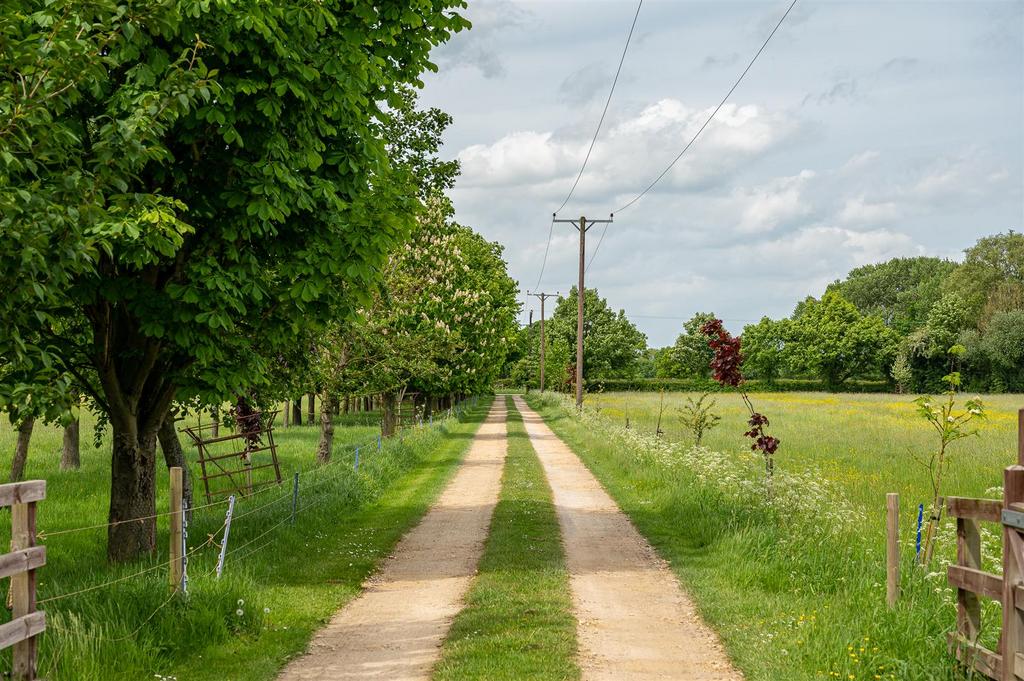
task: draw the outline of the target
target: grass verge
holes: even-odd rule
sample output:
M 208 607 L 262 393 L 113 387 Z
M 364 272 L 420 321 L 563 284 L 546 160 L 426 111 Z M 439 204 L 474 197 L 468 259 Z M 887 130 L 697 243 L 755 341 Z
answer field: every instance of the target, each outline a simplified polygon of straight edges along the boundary
M 575 624 L 559 528 L 547 481 L 512 399 L 507 396 L 509 448 L 503 475 L 501 495 L 493 516 L 488 540 L 464 609 L 456 618 L 443 647 L 441 658 L 433 677 L 442 681 L 472 679 L 577 679 Z
M 719 632 L 731 657 L 749 681 L 796 681 L 825 679 L 922 681 L 960 678 L 945 650 L 945 634 L 955 623 L 955 602 L 945 585 L 944 574 L 927 575 L 904 564 L 904 594 L 897 608 L 889 610 L 884 605 L 884 548 L 863 532 L 864 517 L 831 489 L 802 478 L 796 481 L 808 495 L 795 511 L 765 503 L 755 474 L 735 473 L 749 463 L 707 450 L 691 450 L 627 430 L 591 413 L 577 418 L 556 401 L 529 396 L 529 402 L 580 457 L 643 534 L 670 564 L 694 599 L 704 619 Z M 839 518 L 836 509 L 841 503 L 851 517 Z
M 160 555 L 149 562 L 115 567 L 104 563 L 104 530 L 57 535 L 60 530 L 104 521 L 109 470 L 99 458 L 83 452 L 83 468 L 75 472 L 59 472 L 53 457 L 37 455 L 29 475 L 48 479 L 48 499 L 40 505 L 40 526 L 55 535 L 44 539 L 50 557 L 40 574 L 40 598 L 62 597 L 40 606 L 48 613 L 48 627 L 41 644 L 40 673 L 47 678 L 85 680 L 169 679 L 254 681 L 272 679 L 287 660 L 303 650 L 314 631 L 339 607 L 360 592 L 361 583 L 435 500 L 462 457 L 489 407 L 487 400 L 463 412 L 462 418 L 411 430 L 377 451 L 373 425 L 354 425 L 337 429 L 334 461 L 326 467 L 313 467 L 316 427 L 284 428 L 278 438 L 283 471 L 306 468 L 300 480 L 299 508 L 294 525 L 290 523 L 291 485 L 238 503 L 222 580 L 213 577 L 218 548 L 207 540 L 219 541 L 224 509 L 220 507 L 195 512 L 188 543 L 196 552 L 189 561 L 190 589 L 188 599 L 168 599 L 166 560 L 166 517 L 158 520 Z M 66 594 L 150 568 L 150 573 L 78 595 Z M 353 449 L 357 443 L 364 443 L 358 472 L 353 467 Z M 163 497 L 157 511 L 167 510 Z

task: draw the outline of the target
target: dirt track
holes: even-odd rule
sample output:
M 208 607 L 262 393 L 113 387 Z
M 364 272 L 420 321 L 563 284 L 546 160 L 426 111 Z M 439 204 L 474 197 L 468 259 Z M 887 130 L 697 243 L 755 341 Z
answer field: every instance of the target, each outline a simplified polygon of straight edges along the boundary
M 580 666 L 584 680 L 672 679 L 690 681 L 739 680 L 743 677 L 733 668 L 714 633 L 702 622 L 672 573 L 579 459 L 518 396 L 514 401 L 523 418 L 531 441 L 545 470 L 559 517 L 577 620 Z
M 393 554 L 366 584 L 364 592 L 339 611 L 327 626 L 315 636 L 307 653 L 289 664 L 279 677 L 280 681 L 323 681 L 339 679 L 368 679 L 413 680 L 428 679 L 452 620 L 459 610 L 480 558 L 498 495 L 507 446 L 505 400 L 497 398 L 459 469 L 434 507 L 425 516 L 422 521 L 401 540 Z

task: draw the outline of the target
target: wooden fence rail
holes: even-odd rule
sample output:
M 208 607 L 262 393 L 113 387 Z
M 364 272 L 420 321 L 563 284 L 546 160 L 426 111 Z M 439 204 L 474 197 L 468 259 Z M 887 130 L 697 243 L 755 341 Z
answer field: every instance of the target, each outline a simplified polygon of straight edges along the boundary
M 1018 413 L 1018 463 L 1004 469 L 1003 500 L 952 498 L 947 499 L 948 514 L 957 521 L 957 563 L 948 567 L 948 581 L 957 591 L 957 628 L 948 636 L 950 649 L 961 663 L 986 677 L 999 681 L 1024 681 L 1024 408 Z M 1002 528 L 1002 577 L 981 570 L 981 522 L 999 523 Z M 981 627 L 981 598 L 988 598 L 1002 604 L 1002 627 L 996 650 L 989 650 L 978 643 Z
M 0 650 L 13 646 L 11 678 L 17 681 L 31 681 L 36 678 L 37 651 L 38 637 L 46 628 L 45 613 L 36 609 L 36 570 L 46 563 L 45 547 L 36 545 L 36 503 L 46 498 L 46 483 L 43 479 L 24 482 L 0 485 L 0 507 L 10 507 L 12 521 L 11 552 L 0 556 L 0 578 L 10 577 L 10 598 L 12 610 L 12 620 L 0 626 Z

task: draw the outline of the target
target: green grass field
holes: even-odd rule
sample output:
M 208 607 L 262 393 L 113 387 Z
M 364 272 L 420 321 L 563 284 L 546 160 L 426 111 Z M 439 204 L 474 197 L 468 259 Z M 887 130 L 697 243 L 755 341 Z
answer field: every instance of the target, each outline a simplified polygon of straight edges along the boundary
M 782 470 L 814 472 L 839 485 L 850 500 L 881 523 L 885 492 L 898 492 L 907 508 L 929 500 L 931 493 L 928 471 L 920 460 L 935 449 L 936 435 L 916 413 L 912 396 L 882 394 L 764 393 L 750 396 L 757 409 L 772 419 L 769 432 L 783 441 L 775 463 Z M 1002 468 L 1016 461 L 1017 410 L 1024 407 L 1024 395 L 996 395 L 983 398 L 988 408 L 988 420 L 981 423 L 979 436 L 956 443 L 952 449 L 953 460 L 944 487 L 947 495 L 983 497 L 992 487 L 1002 487 Z M 623 424 L 627 416 L 633 428 L 654 434 L 662 396 L 656 393 L 609 393 L 588 396 L 588 404 L 609 420 Z M 714 396 L 722 422 L 704 438 L 704 445 L 717 452 L 737 452 L 747 447 L 744 407 L 738 394 L 725 393 Z M 668 441 L 692 444 L 692 437 L 679 422 L 679 409 L 688 394 L 665 394 L 662 428 Z
M 567 680 L 580 678 L 575 661 L 576 630 L 558 522 L 546 478 L 511 398 L 507 397 L 509 447 L 503 475 L 501 495 L 494 512 L 489 537 L 464 609 L 455 617 L 433 677 L 442 681 L 508 679 Z
M 48 630 L 42 638 L 40 672 L 48 679 L 116 680 L 165 678 L 254 681 L 274 678 L 283 661 L 303 650 L 312 633 L 343 603 L 357 594 L 364 579 L 433 502 L 467 448 L 489 405 L 484 400 L 457 420 L 439 421 L 436 427 L 412 428 L 377 452 L 375 416 L 358 414 L 338 418 L 333 463 L 318 469 L 314 464 L 317 428 L 305 425 L 276 431 L 285 484 L 238 503 L 222 580 L 212 576 L 218 548 L 207 539 L 220 540 L 225 507 L 196 510 L 189 534 L 189 546 L 197 551 L 189 560 L 190 597 L 169 599 L 167 568 L 168 517 L 158 518 L 158 557 L 128 566 L 109 567 L 105 558 L 105 528 L 65 533 L 61 531 L 106 523 L 109 488 L 109 442 L 92 447 L 93 422 L 83 422 L 82 470 L 59 472 L 60 430 L 50 427 L 36 427 L 25 477 L 47 479 L 47 499 L 39 504 L 39 525 L 49 562 L 39 573 L 39 599 L 48 616 Z M 8 424 L 0 433 L 0 471 L 8 472 L 16 435 Z M 298 515 L 293 526 L 289 521 L 292 471 L 301 471 Z M 167 472 L 159 470 L 158 513 L 167 511 Z M 149 573 L 77 595 L 65 595 L 148 569 Z M 353 470 L 354 446 L 363 445 L 358 473 Z M 0 542 L 9 542 L 9 523 L 2 523 Z M 196 452 L 186 446 L 186 456 L 193 460 Z M 9 655 L 0 662 L 0 668 L 9 667 Z
M 775 500 L 765 500 L 761 462 L 747 450 L 743 407 L 737 394 L 717 395 L 722 422 L 705 440 L 706 450 L 694 450 L 678 419 L 677 408 L 686 395 L 665 395 L 662 440 L 653 437 L 660 403 L 659 394 L 615 393 L 588 396 L 589 412 L 580 420 L 556 400 L 530 397 L 557 433 L 568 442 L 673 567 L 748 679 L 958 679 L 945 650 L 945 634 L 955 626 L 955 598 L 945 582 L 945 564 L 956 551 L 952 523 L 946 522 L 940 535 L 939 556 L 929 572 L 912 567 L 917 503 L 930 499 L 929 474 L 919 461 L 934 445 L 932 432 L 916 417 L 910 396 L 797 393 L 752 395 L 755 406 L 773 420 L 769 431 L 783 440 L 776 458 L 778 487 Z M 979 437 L 954 444 L 952 464 L 944 491 L 948 495 L 997 497 L 1003 468 L 1016 460 L 1017 409 L 1024 405 L 1024 396 L 994 396 L 987 399 L 991 413 Z M 884 499 L 888 491 L 902 494 L 903 596 L 896 610 L 885 608 Z M 986 609 L 985 643 L 995 646 L 997 608 Z M 991 569 L 1000 551 L 993 527 L 983 549 Z

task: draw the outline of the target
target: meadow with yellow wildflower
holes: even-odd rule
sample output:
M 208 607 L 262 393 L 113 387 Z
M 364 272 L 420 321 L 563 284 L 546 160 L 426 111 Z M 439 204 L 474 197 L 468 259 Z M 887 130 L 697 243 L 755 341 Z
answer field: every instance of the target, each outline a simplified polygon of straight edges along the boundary
M 963 678 L 946 652 L 945 635 L 955 627 L 955 595 L 945 581 L 946 566 L 955 556 L 955 526 L 945 518 L 939 530 L 935 558 L 928 569 L 914 566 L 918 504 L 928 505 L 932 491 L 926 463 L 934 446 L 934 435 L 917 414 L 913 396 L 871 394 L 775 393 L 752 396 L 771 418 L 772 433 L 780 439 L 772 494 L 765 494 L 763 464 L 743 436 L 748 414 L 738 394 L 715 395 L 722 422 L 695 448 L 688 430 L 676 417 L 686 394 L 666 395 L 661 438 L 655 435 L 661 396 L 649 393 L 591 394 L 581 416 L 552 396 L 531 398 L 557 433 L 569 443 L 678 574 L 695 599 L 704 617 L 720 632 L 729 652 L 749 680 L 849 679 L 952 680 Z M 1016 418 L 1024 396 L 985 396 L 987 417 L 978 436 L 954 444 L 944 494 L 999 498 L 1003 468 L 1016 460 Z M 901 494 L 902 597 L 892 611 L 885 604 L 885 493 Z M 994 527 L 983 529 L 984 568 L 999 572 L 1000 540 Z M 998 634 L 998 606 L 988 606 L 982 640 L 993 647 Z

